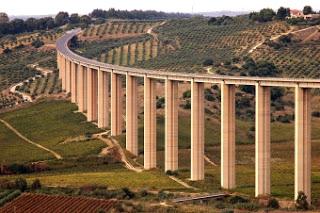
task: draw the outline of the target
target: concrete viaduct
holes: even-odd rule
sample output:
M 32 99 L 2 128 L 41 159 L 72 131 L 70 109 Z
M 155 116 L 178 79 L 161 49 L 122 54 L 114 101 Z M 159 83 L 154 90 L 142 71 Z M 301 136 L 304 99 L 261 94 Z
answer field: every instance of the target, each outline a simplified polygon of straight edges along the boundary
M 270 87 L 290 87 L 295 88 L 295 152 L 294 161 L 295 169 L 294 192 L 296 198 L 299 191 L 303 191 L 308 197 L 309 202 L 311 195 L 311 124 L 310 89 L 315 88 L 320 88 L 320 80 L 310 79 L 266 78 L 254 77 L 220 76 L 205 74 L 195 74 L 164 72 L 131 68 L 107 64 L 85 58 L 73 53 L 68 47 L 69 41 L 81 31 L 78 29 L 68 32 L 57 41 L 57 61 L 63 90 L 71 94 L 71 101 L 77 104 L 80 112 L 86 113 L 88 122 L 97 121 L 99 128 L 111 127 L 112 136 L 120 135 L 123 129 L 122 120 L 122 85 L 120 76 L 126 76 L 126 149 L 132 153 L 138 156 L 138 96 L 137 92 L 138 78 L 144 78 L 144 168 L 148 170 L 156 167 L 156 82 L 160 79 L 165 81 L 165 170 L 178 170 L 178 82 L 191 82 L 191 181 L 204 180 L 204 83 L 216 84 L 221 85 L 221 187 L 225 189 L 232 189 L 236 187 L 235 176 L 235 85 L 251 85 L 256 87 L 255 152 L 255 195 L 270 195 Z M 108 116 L 111 109 L 111 120 Z

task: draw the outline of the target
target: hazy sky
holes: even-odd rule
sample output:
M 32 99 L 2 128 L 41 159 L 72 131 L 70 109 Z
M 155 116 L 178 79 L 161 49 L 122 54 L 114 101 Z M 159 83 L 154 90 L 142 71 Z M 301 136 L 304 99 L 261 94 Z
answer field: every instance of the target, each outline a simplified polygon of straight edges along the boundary
M 248 11 L 257 10 L 266 7 L 274 8 L 275 9 L 281 6 L 286 6 L 297 9 L 303 8 L 304 5 L 310 5 L 316 9 L 320 9 L 320 0 L 0 0 L 0 11 L 6 12 L 10 15 L 34 15 L 55 14 L 60 11 L 67 11 L 70 13 L 76 12 L 82 14 L 86 14 L 97 8 L 107 9 L 112 7 L 118 9 L 141 9 L 145 10 L 148 9 L 159 10 L 169 12 L 185 12 L 192 13 L 192 7 L 194 12 L 203 12 L 224 10 L 243 11 Z

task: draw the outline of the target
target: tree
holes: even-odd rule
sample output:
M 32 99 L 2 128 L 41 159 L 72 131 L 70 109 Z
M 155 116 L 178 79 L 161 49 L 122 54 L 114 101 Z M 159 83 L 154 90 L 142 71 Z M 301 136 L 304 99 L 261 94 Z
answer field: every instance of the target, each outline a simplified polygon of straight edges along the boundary
M 290 16 L 290 8 L 288 8 L 280 7 L 277 12 L 277 16 L 276 14 L 277 19 L 282 20 L 286 19 L 285 18 Z
M 82 17 L 81 15 L 80 22 L 87 25 L 89 25 L 91 22 L 91 18 L 89 16 L 85 15 L 83 15 Z
M 16 188 L 23 192 L 27 189 L 27 181 L 23 178 L 19 178 L 15 180 L 15 182 Z
M 262 9 L 260 12 L 260 22 L 265 22 L 272 21 L 274 16 L 276 15 L 274 11 L 272 9 L 266 8 L 267 9 Z
M 66 12 L 60 12 L 56 15 L 55 19 L 55 23 L 57 26 L 61 26 L 68 23 L 69 19 L 69 14 Z
M 80 18 L 78 14 L 74 13 L 76 14 L 71 14 L 71 15 L 69 19 L 71 24 L 78 24 L 80 22 Z
M 253 12 L 249 14 L 249 18 L 254 21 L 262 22 L 266 22 L 274 20 L 273 19 L 276 15 L 276 14 L 272 9 L 266 8 L 264 9 L 262 9 L 259 13 L 255 12 Z
M 303 10 L 303 14 L 306 15 L 308 15 L 314 13 L 312 7 L 310 6 L 305 6 Z
M 107 16 L 107 11 L 100 9 L 95 9 L 91 12 L 93 13 L 88 14 L 91 16 L 89 17 L 96 18 L 106 18 Z
M 8 23 L 9 22 L 9 18 L 7 14 L 5 13 L 0 13 L 0 23 Z
M 36 48 L 38 48 L 44 45 L 44 42 L 38 39 L 34 41 L 33 41 L 31 45 Z

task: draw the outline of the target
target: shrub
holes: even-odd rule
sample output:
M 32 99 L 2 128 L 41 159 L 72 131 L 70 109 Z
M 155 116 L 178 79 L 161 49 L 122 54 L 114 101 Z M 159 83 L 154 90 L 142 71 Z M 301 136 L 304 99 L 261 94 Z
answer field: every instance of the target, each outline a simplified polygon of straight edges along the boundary
M 179 172 L 175 171 L 168 170 L 167 172 L 166 170 L 166 175 L 172 176 L 176 176 L 179 174 L 177 173 Z
M 191 90 L 188 90 L 183 93 L 183 97 L 184 99 L 189 98 L 191 98 Z
M 126 198 L 131 199 L 135 197 L 135 193 L 130 190 L 130 189 L 126 187 L 121 190 L 125 193 L 124 198 Z
M 229 202 L 232 204 L 241 203 L 245 203 L 249 202 L 249 200 L 240 196 L 236 195 L 235 196 L 231 196 L 229 199 Z
M 212 66 L 214 63 L 213 59 L 207 59 L 203 62 L 203 66 Z
M 34 41 L 33 41 L 31 45 L 36 48 L 38 48 L 44 45 L 44 42 L 38 39 Z
M 41 189 L 42 185 L 41 187 L 41 183 L 39 179 L 35 179 L 31 185 L 31 190 L 34 190 Z
M 24 191 L 27 189 L 27 183 L 26 179 L 22 178 L 19 178 L 15 180 L 16 189 L 18 189 L 23 192 Z
M 21 194 L 21 191 L 20 190 L 16 190 L 14 191 L 1 199 L 0 200 L 0 206 L 2 206 L 6 203 L 12 200 L 17 197 Z
M 11 164 L 11 166 L 10 164 L 8 168 L 12 173 L 17 174 L 22 174 L 29 173 L 30 171 L 29 167 L 25 165 L 21 164 Z
M 268 203 L 267 207 L 269 208 L 278 209 L 280 207 L 279 204 L 280 203 L 276 200 L 277 199 L 271 198 Z
M 307 196 L 303 193 L 305 192 L 300 191 L 298 194 L 298 196 L 296 200 L 296 208 L 299 209 L 304 210 L 308 210 L 309 206 L 307 199 Z

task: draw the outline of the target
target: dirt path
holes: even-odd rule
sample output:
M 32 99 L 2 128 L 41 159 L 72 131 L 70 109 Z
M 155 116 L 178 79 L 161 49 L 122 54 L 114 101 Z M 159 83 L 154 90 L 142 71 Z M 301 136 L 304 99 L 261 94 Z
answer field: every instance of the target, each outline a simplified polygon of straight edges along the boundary
M 30 140 L 24 136 L 17 130 L 13 127 L 7 122 L 1 119 L 0 118 L 0 122 L 1 122 L 8 128 L 12 131 L 19 137 L 28 143 L 29 143 L 39 148 L 51 153 L 56 159 L 63 159 L 62 156 L 54 151 L 47 148 Z
M 110 146 L 108 147 L 111 148 L 116 148 L 117 152 L 120 154 L 121 160 L 124 164 L 126 168 L 132 171 L 137 172 L 141 172 L 144 171 L 140 168 L 137 168 L 133 166 L 129 160 L 127 158 L 124 152 L 124 151 L 117 141 L 109 137 L 110 138 L 104 138 L 103 135 L 109 135 L 110 130 L 109 132 L 94 135 L 94 137 L 95 137 L 101 140 Z
M 154 26 L 153 26 L 147 30 L 147 34 L 148 34 L 152 35 L 155 40 L 158 41 L 159 41 L 158 36 L 157 34 L 153 32 L 153 29 L 156 27 L 162 26 L 167 23 L 166 22 L 166 21 L 165 21 L 161 22 L 161 23 Z
M 107 148 L 116 148 L 121 157 L 121 161 L 124 163 L 126 168 L 132 171 L 137 172 L 139 173 L 143 171 L 143 169 L 139 167 L 138 168 L 132 165 L 132 164 L 127 158 L 123 149 L 118 142 L 110 137 L 106 138 L 103 137 L 103 135 L 109 135 L 110 131 L 108 131 L 103 133 L 97 134 L 96 133 L 93 137 L 101 140 L 107 144 L 108 144 L 109 147 Z M 191 186 L 185 182 L 173 176 L 169 176 L 169 178 L 188 189 L 194 189 L 196 190 L 197 188 Z
M 179 179 L 174 176 L 169 176 L 169 178 L 173 180 L 186 188 L 191 189 L 197 190 L 197 188 L 191 186 L 185 182 L 180 179 Z

